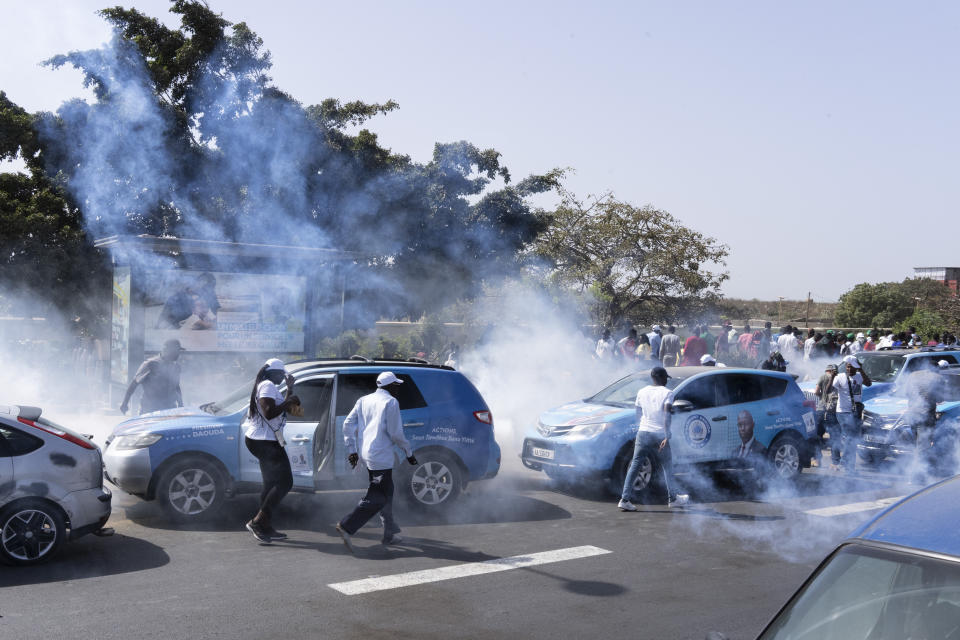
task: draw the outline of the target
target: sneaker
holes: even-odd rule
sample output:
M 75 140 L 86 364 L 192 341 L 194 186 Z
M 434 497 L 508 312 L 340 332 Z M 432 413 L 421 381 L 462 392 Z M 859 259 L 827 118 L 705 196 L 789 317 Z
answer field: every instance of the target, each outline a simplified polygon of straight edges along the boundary
M 689 500 L 689 495 L 685 494 L 678 494 L 671 500 L 669 500 L 668 505 L 670 507 L 675 507 L 684 505 L 688 504 Z
M 246 529 L 252 533 L 257 540 L 263 543 L 271 544 L 271 538 L 267 532 L 258 524 L 251 520 L 245 524 Z
M 637 507 L 629 501 L 621 499 L 618 504 L 618 508 L 622 511 L 628 512 L 632 512 L 639 511 Z
M 274 529 L 271 524 L 271 526 L 263 527 L 266 534 L 272 539 L 285 539 L 289 536 L 286 533 L 280 532 Z
M 344 544 L 350 553 L 353 554 L 355 553 L 352 543 L 351 539 L 351 535 L 344 530 L 338 522 L 336 528 L 342 539 Z
M 397 545 L 403 543 L 403 538 L 397 534 L 393 534 L 388 537 L 382 540 L 382 545 Z
M 811 459 L 810 464 L 810 466 L 814 468 L 819 467 L 820 467 L 820 463 L 819 460 L 815 459 Z

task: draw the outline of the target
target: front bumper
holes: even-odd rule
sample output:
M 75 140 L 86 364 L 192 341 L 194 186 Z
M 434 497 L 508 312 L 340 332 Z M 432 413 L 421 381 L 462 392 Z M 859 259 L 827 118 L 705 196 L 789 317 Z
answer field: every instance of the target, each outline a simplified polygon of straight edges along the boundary
M 104 487 L 72 492 L 63 497 L 61 503 L 69 517 L 71 530 L 70 539 L 74 539 L 102 528 L 109 518 L 111 513 L 112 493 L 108 488 Z
M 523 441 L 521 461 L 528 468 L 535 470 L 576 470 L 583 473 L 591 473 L 605 472 L 612 468 L 616 451 L 608 451 L 605 442 L 597 439 L 591 439 L 574 442 L 563 442 L 556 439 L 529 437 Z
M 149 448 L 121 450 L 108 446 L 103 456 L 105 479 L 125 492 L 139 496 L 145 496 L 147 492 L 152 473 Z

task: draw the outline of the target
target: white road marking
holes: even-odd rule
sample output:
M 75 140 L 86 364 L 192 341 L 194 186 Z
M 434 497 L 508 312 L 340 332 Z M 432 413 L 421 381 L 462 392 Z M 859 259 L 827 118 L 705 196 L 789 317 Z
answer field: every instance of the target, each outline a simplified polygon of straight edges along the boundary
M 807 514 L 822 517 L 829 517 L 880 509 L 888 506 L 902 499 L 905 496 L 898 496 L 878 500 L 837 505 L 803 511 Z
M 613 552 L 593 546 L 580 546 L 576 547 L 490 560 L 481 562 L 460 564 L 440 568 L 331 584 L 327 586 L 347 595 L 356 595 L 465 577 L 474 576 L 557 562 L 607 554 Z

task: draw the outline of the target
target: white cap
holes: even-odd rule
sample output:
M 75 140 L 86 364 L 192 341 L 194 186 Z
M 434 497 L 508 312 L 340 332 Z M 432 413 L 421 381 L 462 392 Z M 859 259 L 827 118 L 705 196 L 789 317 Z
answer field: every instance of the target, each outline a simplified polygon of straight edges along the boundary
M 282 371 L 286 374 L 286 370 L 283 362 L 276 358 L 271 358 L 266 361 L 265 366 L 267 371 L 271 371 L 275 370 Z
M 858 339 L 865 338 L 865 334 L 861 332 L 860 332 L 856 334 L 856 338 Z
M 655 332 L 660 331 L 662 331 L 662 329 L 660 325 L 656 324 L 651 327 L 651 331 Z
M 402 384 L 402 381 L 398 379 L 396 375 L 392 372 L 388 371 L 383 371 L 377 378 L 376 383 L 378 387 L 384 387 L 396 383 Z
M 843 362 L 852 366 L 858 369 L 861 368 L 860 362 L 856 356 L 852 355 L 848 355 L 843 358 Z
M 945 360 L 939 360 L 937 363 L 938 367 L 944 369 L 949 367 L 949 363 Z
M 700 363 L 701 365 L 705 365 L 708 363 L 712 362 L 716 362 L 715 358 L 709 354 L 704 354 L 700 359 Z

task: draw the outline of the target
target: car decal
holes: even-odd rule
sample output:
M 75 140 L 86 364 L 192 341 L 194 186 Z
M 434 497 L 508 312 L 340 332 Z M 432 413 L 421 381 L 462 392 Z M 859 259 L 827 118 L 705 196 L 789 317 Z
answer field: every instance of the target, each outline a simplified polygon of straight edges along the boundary
M 702 448 L 709 442 L 711 435 L 711 426 L 706 417 L 698 414 L 694 414 L 689 417 L 685 423 L 683 430 L 685 440 L 692 448 Z

